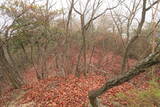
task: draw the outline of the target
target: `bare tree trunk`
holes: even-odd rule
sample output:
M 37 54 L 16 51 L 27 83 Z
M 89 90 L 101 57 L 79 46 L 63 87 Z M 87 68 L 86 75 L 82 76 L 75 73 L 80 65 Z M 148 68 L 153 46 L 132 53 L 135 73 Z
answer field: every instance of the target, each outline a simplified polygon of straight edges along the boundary
M 25 60 L 31 62 L 29 58 L 28 57 L 25 47 L 22 42 L 20 45 L 24 54 Z
M 10 64 L 7 60 L 5 54 L 4 49 L 2 49 L 6 47 L 1 46 L 0 49 L 0 60 L 1 58 L 0 62 L 0 66 L 2 70 L 2 72 L 6 79 L 8 79 L 11 83 L 14 88 L 20 88 L 23 84 L 23 80 L 18 72 L 16 68 L 11 65 Z
M 93 52 L 94 54 L 95 48 L 95 44 L 92 49 L 91 54 L 89 61 L 89 62 L 88 66 L 89 65 L 92 63 Z M 87 74 L 89 70 L 89 66 L 87 68 Z
M 81 27 L 82 41 L 83 55 L 84 65 L 83 63 L 84 72 L 83 70 L 84 75 L 86 75 L 87 67 L 87 61 L 86 56 L 87 52 L 85 51 L 87 51 L 86 38 L 87 35 L 86 34 L 89 29 L 89 26 L 90 28 L 92 24 L 94 20 L 95 20 L 101 16 L 107 12 L 105 11 L 111 10 L 115 8 L 119 5 L 120 2 L 117 2 L 119 3 L 115 6 L 111 8 L 108 8 L 104 9 L 101 13 L 97 15 L 96 12 L 100 9 L 102 2 L 102 0 L 97 0 L 97 1 L 95 0 L 92 5 L 91 7 L 94 7 L 91 9 L 87 8 L 91 5 L 89 5 L 91 2 L 91 0 L 86 0 L 86 4 L 85 2 L 83 13 L 80 9 L 80 11 L 75 8 L 73 4 L 73 7 L 74 11 L 78 14 L 79 14 L 81 22 Z M 89 15 L 89 18 L 90 17 L 88 21 L 84 21 L 86 20 L 85 17 L 88 16 Z M 82 8 L 81 6 L 80 4 L 80 8 Z M 75 0 L 71 1 L 73 2 Z M 91 13 L 90 16 L 89 13 L 90 13 Z
M 137 39 L 141 33 L 142 28 L 145 21 L 146 13 L 146 2 L 148 1 L 144 0 L 143 1 L 143 6 L 141 20 L 138 26 L 137 31 L 135 36 L 131 38 L 132 39 L 128 41 L 130 42 L 128 42 L 124 52 L 124 55 L 122 61 L 121 72 L 124 72 L 126 67 L 127 58 L 128 56 L 128 52 L 131 46 Z
M 114 87 L 115 86 L 117 86 L 124 83 L 125 82 L 129 81 L 130 80 L 141 73 L 148 71 L 144 69 L 151 67 L 152 66 L 160 63 L 160 60 L 157 58 L 160 57 L 160 52 L 158 52 L 160 51 L 156 52 L 152 54 L 151 54 L 147 57 L 141 61 L 134 67 L 124 74 L 120 76 L 115 79 L 113 79 L 107 82 L 100 88 L 96 90 L 90 91 L 88 94 L 90 102 L 90 103 L 92 106 L 93 107 L 98 107 L 98 104 L 96 98 L 104 93 L 108 90 Z
M 90 102 L 90 103 L 92 106 L 93 107 L 98 107 L 98 104 L 96 98 L 101 95 L 108 90 L 112 88 L 130 80 L 141 73 L 146 72 L 146 70 L 145 69 L 150 67 L 152 66 L 160 63 L 160 60 L 158 59 L 160 56 L 160 52 L 158 49 L 158 51 L 151 54 L 147 57 L 145 58 L 141 61 L 134 67 L 127 72 L 126 72 L 122 75 L 115 79 L 113 79 L 107 82 L 100 88 L 96 90 L 90 91 L 88 94 Z M 151 8 L 157 3 L 159 3 L 159 0 L 156 1 L 151 5 L 147 8 L 146 9 L 147 0 L 143 0 L 143 2 L 142 15 L 141 20 L 138 26 L 137 31 L 135 36 L 131 38 L 127 44 L 124 54 L 124 56 L 122 62 L 122 67 L 121 71 L 124 71 L 125 70 L 125 66 L 127 61 L 128 52 L 133 42 L 137 39 L 140 34 L 145 20 L 146 12 L 147 11 Z
M 66 28 L 66 32 L 69 33 L 69 27 L 70 21 L 72 17 L 72 13 L 74 6 L 74 0 L 72 0 L 71 3 L 68 15 L 67 23 Z
M 156 22 L 157 11 L 158 12 L 159 3 L 158 2 L 155 9 L 156 10 L 152 9 L 152 32 L 153 30 L 152 39 L 152 53 L 156 52 L 155 51 L 156 45 L 156 35 L 157 31 Z M 152 79 L 155 80 L 156 78 L 154 73 L 155 69 L 155 67 L 152 67 Z
M 76 69 L 76 73 L 75 73 L 78 78 L 80 76 L 79 65 L 81 60 L 81 56 L 83 49 L 83 47 L 81 47 L 77 60 Z
M 87 64 L 86 53 L 87 55 L 86 48 L 87 48 L 86 45 L 86 40 L 85 29 L 83 29 L 82 32 L 83 44 L 82 42 L 83 52 L 83 56 L 84 64 L 83 65 L 84 69 L 83 74 L 86 75 L 87 69 Z

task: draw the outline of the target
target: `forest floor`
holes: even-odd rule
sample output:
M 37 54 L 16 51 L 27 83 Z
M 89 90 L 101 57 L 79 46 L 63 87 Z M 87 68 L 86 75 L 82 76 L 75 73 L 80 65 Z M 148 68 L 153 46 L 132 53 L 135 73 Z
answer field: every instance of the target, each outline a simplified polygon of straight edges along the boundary
M 2 97 L 0 97 L 0 105 L 4 106 L 5 107 L 88 107 L 89 105 L 88 95 L 88 91 L 101 87 L 104 83 L 110 79 L 115 78 L 117 73 L 114 72 L 119 72 L 120 68 L 120 61 L 121 57 L 113 54 L 114 53 L 108 53 L 106 56 L 107 59 L 104 67 L 103 68 L 104 71 L 108 71 L 106 73 L 98 71 L 96 72 L 91 72 L 86 76 L 81 75 L 79 78 L 73 75 L 69 75 L 65 77 L 56 76 L 50 77 L 49 78 L 38 81 L 36 78 L 36 74 L 33 69 L 34 68 L 29 68 L 27 72 L 25 72 L 26 81 L 28 81 L 28 84 L 24 85 L 21 89 L 16 90 L 8 87 L 5 90 L 2 94 Z M 98 98 L 100 103 L 105 106 L 108 107 L 122 107 L 126 105 L 127 103 L 126 101 L 122 101 L 115 99 L 113 101 L 113 96 L 114 96 L 118 93 L 126 93 L 126 95 L 129 90 L 137 89 L 137 88 L 141 89 L 145 89 L 148 87 L 148 83 L 145 81 L 148 77 L 144 74 L 141 74 L 130 81 L 123 84 L 119 86 L 113 88 L 109 90 L 103 95 Z M 136 61 L 131 59 L 129 61 L 129 65 L 132 66 L 134 65 Z

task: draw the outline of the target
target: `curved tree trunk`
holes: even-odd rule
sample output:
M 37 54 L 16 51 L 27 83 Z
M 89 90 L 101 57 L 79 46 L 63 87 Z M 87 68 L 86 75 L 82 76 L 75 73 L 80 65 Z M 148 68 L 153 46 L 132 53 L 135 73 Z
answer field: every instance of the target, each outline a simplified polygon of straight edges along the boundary
M 107 82 L 100 88 L 96 90 L 90 91 L 88 94 L 90 102 L 90 103 L 92 106 L 93 107 L 98 107 L 98 104 L 96 98 L 104 93 L 108 90 L 112 88 L 130 80 L 141 73 L 146 72 L 146 70 L 145 69 L 150 67 L 152 66 L 160 63 L 160 60 L 157 58 L 160 57 L 160 52 L 158 52 L 160 51 L 156 52 L 152 54 L 151 54 L 147 57 L 141 61 L 134 67 L 127 72 L 123 75 L 122 75 L 115 79 L 111 80 Z
M 5 79 L 9 80 L 13 87 L 16 88 L 20 88 L 21 86 L 22 84 L 23 86 L 23 80 L 20 76 L 20 75 L 15 67 L 10 64 L 12 62 L 8 62 L 7 58 L 6 57 L 4 48 L 5 48 L 3 44 L 0 48 L 0 66 L 2 70 L 2 74 L 3 74 Z
M 130 48 L 132 45 L 137 39 L 141 33 L 143 25 L 145 21 L 146 15 L 147 10 L 146 9 L 147 0 L 143 0 L 143 3 L 142 14 L 140 23 L 138 25 L 137 31 L 135 36 L 131 38 L 132 39 L 128 42 L 124 52 L 124 57 L 123 55 L 122 63 L 121 72 L 124 72 L 125 70 L 126 65 L 127 61 L 128 53 L 130 49 Z

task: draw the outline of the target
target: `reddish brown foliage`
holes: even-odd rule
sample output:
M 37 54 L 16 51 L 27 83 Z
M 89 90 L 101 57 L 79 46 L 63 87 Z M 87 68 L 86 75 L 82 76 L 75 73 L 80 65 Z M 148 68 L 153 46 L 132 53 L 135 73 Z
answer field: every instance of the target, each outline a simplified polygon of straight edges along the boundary
M 86 77 L 81 76 L 80 78 L 74 77 L 76 76 L 71 75 L 65 78 L 59 78 L 57 77 L 44 80 L 43 80 L 38 83 L 27 86 L 26 86 L 22 89 L 30 89 L 23 97 L 21 100 L 21 103 L 25 103 L 33 101 L 36 102 L 36 106 L 45 107 L 81 107 L 87 104 L 88 102 L 88 97 L 87 95 L 89 90 L 95 89 L 100 87 L 106 80 L 107 78 L 104 77 L 104 76 L 96 74 L 93 73 Z M 103 98 L 103 102 L 104 104 L 108 104 L 110 103 L 106 102 L 108 97 L 114 95 L 119 92 L 124 92 L 134 87 L 129 83 L 126 83 L 122 85 L 114 88 L 110 90 L 101 98 Z
M 35 68 L 29 68 L 24 74 L 24 78 L 26 82 L 28 84 L 22 87 L 22 90 L 24 90 L 27 92 L 18 100 L 19 104 L 27 103 L 31 102 L 35 102 L 35 107 L 84 107 L 88 105 L 88 91 L 101 87 L 105 81 L 106 82 L 108 79 L 112 78 L 111 75 L 115 76 L 115 75 L 119 74 L 121 56 L 117 56 L 112 53 L 108 53 L 104 55 L 102 55 L 100 51 L 96 50 L 96 51 L 93 55 L 91 64 L 94 64 L 98 69 L 102 69 L 106 71 L 107 71 L 107 75 L 103 76 L 101 72 L 94 72 L 96 73 L 90 72 L 85 78 L 84 76 L 76 77 L 73 75 L 68 75 L 68 76 L 64 78 L 64 77 L 53 76 L 43 80 L 38 81 L 36 77 L 36 75 Z M 110 101 L 110 96 L 114 96 L 117 93 L 121 92 L 125 93 L 129 90 L 135 88 L 135 86 L 141 86 L 141 88 L 145 88 L 148 87 L 148 83 L 147 85 L 145 81 L 146 77 L 144 74 L 140 74 L 142 75 L 138 76 L 131 81 L 123 84 L 117 87 L 115 87 L 109 90 L 105 94 L 101 96 L 102 102 L 103 104 L 108 105 L 112 107 L 113 106 L 111 102 Z M 9 99 L 11 95 L 14 91 L 8 91 L 7 93 L 10 95 L 5 95 L 6 98 L 2 100 L 2 98 L 0 101 L 6 100 L 5 101 L 9 100 Z M 129 62 L 129 66 L 133 66 L 134 65 L 136 61 L 130 59 Z M 57 72 L 56 68 L 51 70 L 53 72 Z M 50 59 L 48 63 L 49 66 L 51 64 Z M 90 57 L 90 54 L 88 54 L 88 58 Z M 100 66 L 96 65 L 100 63 Z M 91 59 L 86 59 L 88 61 Z M 74 63 L 75 59 L 73 59 Z

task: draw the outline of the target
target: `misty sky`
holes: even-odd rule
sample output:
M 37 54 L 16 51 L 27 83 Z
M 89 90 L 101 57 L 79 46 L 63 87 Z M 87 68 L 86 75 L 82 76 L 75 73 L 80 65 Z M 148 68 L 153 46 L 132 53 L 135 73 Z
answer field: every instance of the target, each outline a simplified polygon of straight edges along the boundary
M 62 7 L 64 8 L 68 8 L 68 6 L 69 2 L 66 2 L 70 0 L 50 0 L 50 3 L 48 4 L 55 4 L 52 9 L 54 10 L 57 9 L 61 9 Z M 103 0 L 103 3 L 101 7 L 98 12 L 100 12 L 104 10 L 105 8 L 111 6 L 109 7 L 115 6 L 116 2 L 116 0 L 110 0 L 106 1 L 108 0 Z M 84 6 L 82 6 L 86 3 L 86 0 L 78 0 L 81 2 L 76 4 L 76 7 L 78 10 L 82 10 L 83 12 Z M 127 15 L 127 10 L 123 9 L 124 8 L 119 6 L 116 10 L 115 8 L 115 10 L 122 14 Z M 152 17 L 151 16 L 151 11 L 149 11 L 148 13 L 147 11 L 146 20 L 148 22 L 150 22 Z M 131 5 L 133 1 L 134 0 L 126 0 L 125 3 L 126 5 L 127 3 L 128 7 L 131 7 Z M 46 0 L 36 0 L 38 4 L 45 4 Z M 6 18 L 6 17 L 4 18 L 4 16 L 0 16 L 0 24 L 1 26 L 4 21 L 3 19 L 7 19 Z M 141 15 L 141 11 L 139 11 L 136 16 L 138 18 L 136 19 L 140 19 Z M 0 5 L 3 1 L 5 0 L 0 0 Z M 27 0 L 27 2 L 31 2 L 31 0 Z M 78 7 L 80 7 L 80 3 L 82 7 L 81 9 Z M 90 7 L 87 8 L 90 8 L 91 6 L 93 4 L 90 4 Z M 157 14 L 157 18 L 158 20 L 158 16 Z M 106 12 L 109 13 L 109 12 L 110 11 Z M 90 0 L 92 1 L 94 0 Z M 78 17 L 77 15 L 76 17 Z

